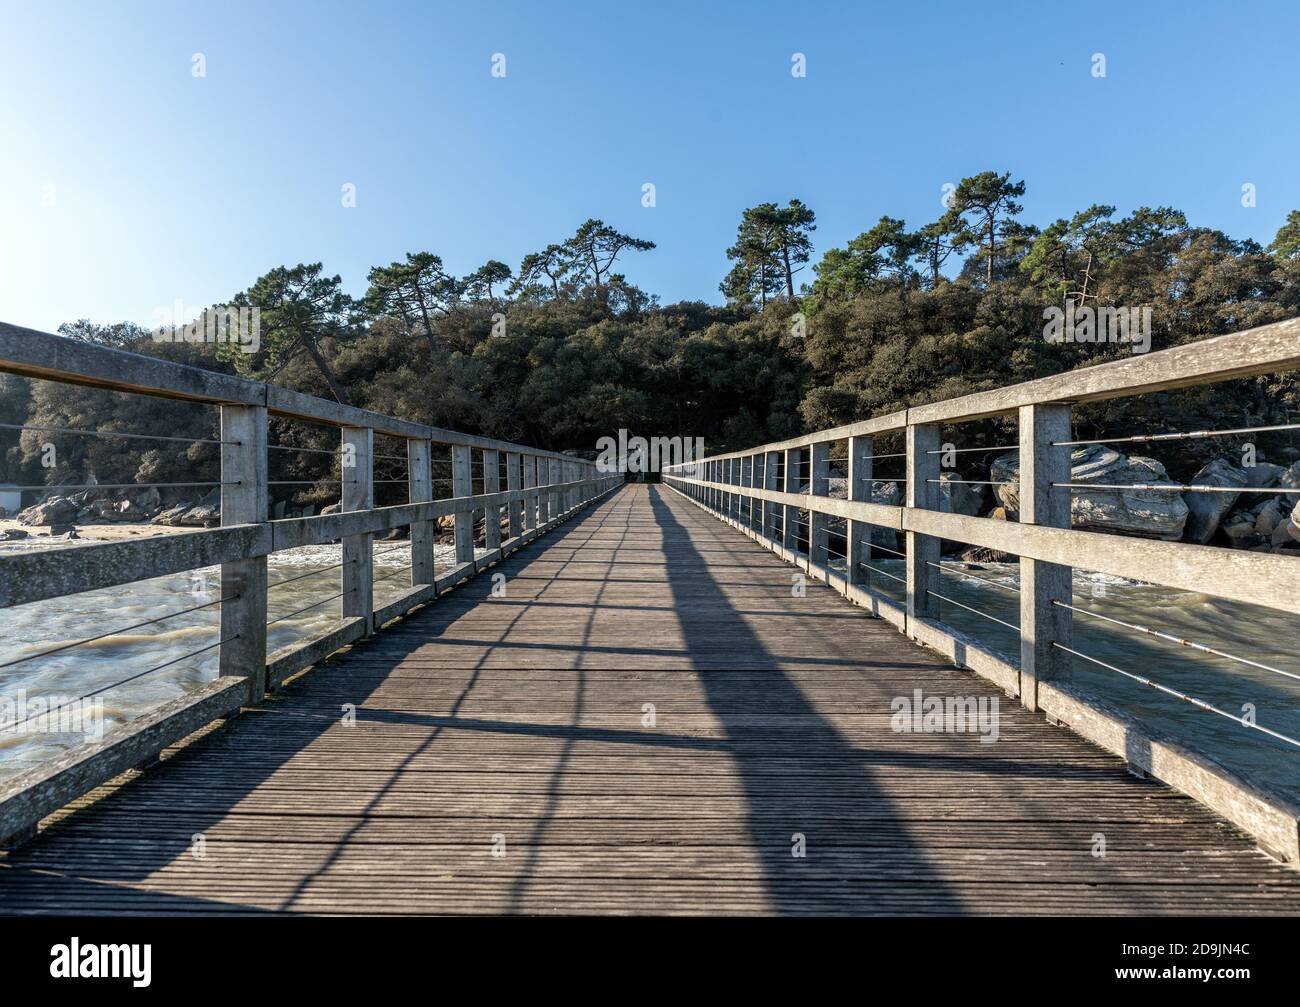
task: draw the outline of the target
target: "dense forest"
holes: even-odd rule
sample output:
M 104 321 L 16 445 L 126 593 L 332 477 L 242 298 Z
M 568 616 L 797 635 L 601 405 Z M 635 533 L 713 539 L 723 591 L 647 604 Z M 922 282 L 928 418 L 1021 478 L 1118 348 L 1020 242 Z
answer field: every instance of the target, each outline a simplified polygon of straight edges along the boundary
M 986 171 L 956 185 L 940 218 L 917 227 L 887 215 L 850 242 L 813 260 L 814 210 L 796 199 L 744 209 L 720 289 L 726 304 L 662 303 L 626 278 L 639 256 L 656 254 L 654 244 L 594 220 L 522 260 L 517 269 L 494 259 L 464 278 L 449 274 L 438 255 L 424 250 L 370 270 L 365 296 L 352 299 L 320 263 L 276 267 L 225 302 L 260 308 L 260 347 L 251 355 L 234 345 L 159 341 L 139 324 L 74 321 L 59 330 L 67 336 L 257 378 L 404 418 L 594 456 L 597 439 L 624 427 L 636 434 L 703 437 L 709 451 L 736 449 L 917 404 L 1128 356 L 1131 345 L 1046 341 L 1043 310 L 1064 304 L 1151 307 L 1151 348 L 1155 350 L 1300 315 L 1300 210 L 1291 212 L 1268 247 L 1195 225 L 1173 207 L 1140 207 L 1123 216 L 1112 206 L 1092 205 L 1067 218 L 1035 225 L 1021 219 L 1025 182 Z M 122 441 L 0 430 L 1 481 L 29 484 L 75 480 L 178 482 L 215 463 L 212 445 Z M 1296 379 L 1282 376 L 1083 407 L 1076 412 L 1081 436 L 1284 422 L 1300 408 Z M 211 437 L 211 409 L 0 376 L 0 423 Z M 1192 441 L 1160 456 L 1175 477 L 1188 476 L 1216 447 Z M 330 432 L 281 423 L 272 440 L 297 444 L 329 443 Z M 996 443 L 1009 433 L 990 420 L 951 434 L 963 444 Z M 1300 454 L 1285 434 L 1259 439 L 1262 456 L 1289 463 Z M 319 475 L 319 462 L 306 455 L 282 463 L 283 478 Z M 59 466 L 41 466 L 43 443 L 57 443 Z

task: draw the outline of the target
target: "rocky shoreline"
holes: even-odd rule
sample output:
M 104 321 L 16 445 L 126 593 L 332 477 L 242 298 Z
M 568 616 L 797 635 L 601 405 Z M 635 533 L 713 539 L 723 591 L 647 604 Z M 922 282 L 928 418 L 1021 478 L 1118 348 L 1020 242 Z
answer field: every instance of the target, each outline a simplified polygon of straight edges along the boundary
M 1085 445 L 1072 451 L 1070 483 L 1125 487 L 1071 490 L 1071 526 L 1100 532 L 1300 556 L 1300 495 L 1245 492 L 1260 489 L 1300 489 L 1300 461 L 1289 467 L 1263 462 L 1244 467 L 1225 455 L 1215 458 L 1200 469 L 1186 485 L 1223 488 L 1229 492 L 1199 492 L 1127 487 L 1175 486 L 1161 463 L 1149 457 L 1126 455 L 1106 445 Z M 985 471 L 940 474 L 940 509 L 947 512 L 1005 520 L 1019 520 L 1019 458 L 1015 452 L 998 456 Z M 902 504 L 902 487 L 898 481 L 877 480 L 872 483 L 872 502 L 893 506 Z M 1012 558 L 945 541 L 945 553 L 960 553 L 962 558 L 986 562 Z M 846 473 L 832 471 L 830 494 L 841 499 L 847 495 Z M 890 550 L 899 548 L 893 531 L 873 529 L 873 542 Z M 972 480 L 987 480 L 993 487 Z
M 157 488 L 124 489 L 98 489 L 93 487 L 62 495 L 56 486 L 49 489 L 45 498 L 11 515 L 0 508 L 0 542 L 22 540 L 31 536 L 24 528 L 47 529 L 45 535 L 73 540 L 82 537 L 78 529 L 95 528 L 100 539 L 105 526 L 155 526 L 160 533 L 172 528 L 183 529 L 215 528 L 220 526 L 220 489 L 216 488 L 200 498 L 165 504 Z M 293 506 L 278 500 L 272 505 L 270 517 L 274 520 L 316 516 L 316 505 Z M 453 518 L 438 518 L 436 539 L 440 543 L 449 543 L 453 537 Z M 342 506 L 336 502 L 320 509 L 319 514 L 337 513 Z M 398 529 L 389 538 L 407 537 L 406 529 Z

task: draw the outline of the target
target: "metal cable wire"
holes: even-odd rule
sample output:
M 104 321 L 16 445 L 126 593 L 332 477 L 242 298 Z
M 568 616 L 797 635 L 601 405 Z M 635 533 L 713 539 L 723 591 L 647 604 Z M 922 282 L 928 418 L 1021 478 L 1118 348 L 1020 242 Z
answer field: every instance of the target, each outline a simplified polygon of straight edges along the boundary
M 996 617 L 938 593 L 927 590 L 927 594 L 983 617 L 989 620 L 999 624 L 1013 631 L 1019 635 L 1020 631 L 1020 627 L 1009 623 Z
M 194 438 L 163 435 L 149 435 L 132 433 L 17 424 L 0 423 L 0 429 L 27 430 L 42 432 L 118 438 L 162 441 L 186 443 L 203 443 L 221 445 L 243 446 L 243 442 L 203 438 Z
M 1291 495 L 1300 494 L 1300 488 L 1256 487 L 1223 487 L 1179 484 L 1104 484 L 1050 483 L 1052 487 L 1088 490 L 1093 489 L 1180 492 L 1231 493 L 1261 493 L 1273 495 Z
M 1122 675 L 1144 685 L 1236 722 L 1244 726 L 1257 730 L 1300 748 L 1300 741 L 1275 731 L 1247 721 L 1243 718 L 1227 712 L 1209 703 L 1156 682 L 1143 676 L 1127 671 L 1053 641 L 1052 646 L 1079 658 Z
M 1267 432 L 1300 429 L 1300 424 L 1284 424 L 1279 425 L 1239 428 L 1215 431 L 1176 432 L 1150 435 L 1137 435 L 1128 437 L 1058 442 L 1052 442 L 1052 446 L 1079 446 L 1099 444 L 1128 443 L 1210 438 L 1236 435 L 1248 433 Z
M 119 687 L 188 659 L 207 652 L 239 638 L 240 634 L 236 634 L 232 637 L 221 639 L 214 643 L 118 681 L 87 693 L 51 708 L 43 713 L 30 715 L 20 722 L 25 724 L 36 717 L 43 716 L 48 717 L 57 711 L 115 688 Z M 11 726 L 18 727 L 19 723 Z
M 0 670 L 33 660 L 45 657 L 89 643 L 116 636 L 182 615 L 206 609 L 227 602 L 237 600 L 240 596 L 236 595 L 217 599 L 200 605 L 169 613 L 128 626 L 112 630 L 98 635 L 83 639 L 19 658 L 0 664 Z
M 317 602 L 268 621 L 267 626 L 273 625 L 277 623 L 293 617 L 311 609 L 343 597 L 346 592 L 342 591 Z
M 1019 445 L 995 445 L 987 447 L 978 447 L 956 448 L 950 449 L 952 453 L 985 452 L 999 450 L 1019 450 Z M 950 453 L 942 449 L 928 449 L 925 453 L 928 455 L 940 455 Z
M 1086 609 L 1076 607 L 1053 599 L 1052 604 L 1069 610 L 1076 613 L 1083 614 L 1122 627 L 1140 632 L 1202 652 L 1227 659 L 1259 669 L 1273 672 L 1300 681 L 1300 674 L 1294 673 L 1242 657 L 1136 624 L 1126 622 Z
M 327 449 L 304 446 L 293 445 L 267 444 L 268 450 L 292 451 L 330 455 L 335 455 L 340 453 L 341 449 Z
M 875 567 L 865 562 L 860 562 L 859 566 L 879 575 L 902 584 L 906 585 L 906 580 L 888 572 Z
M 964 577 L 977 582 L 986 584 L 1004 589 L 1017 595 L 1021 594 L 1020 589 L 984 578 L 976 576 L 964 570 L 950 568 L 945 568 L 938 564 L 931 561 L 926 561 L 927 565 L 946 573 L 956 576 Z
M 411 569 L 412 564 L 405 564 L 402 566 L 397 568 L 392 572 L 382 577 L 373 578 L 373 582 L 376 583 L 393 578 L 407 570 Z
M 24 486 L 11 486 L 6 488 L 11 490 L 30 491 L 82 490 L 101 489 L 131 489 L 197 487 L 204 486 L 235 486 L 242 485 L 242 480 L 233 482 L 187 482 L 165 483 L 95 484 L 59 484 Z
M 926 483 L 940 483 L 978 485 L 1007 485 L 1012 483 L 1008 480 L 1001 480 L 993 481 L 989 480 L 941 479 L 927 479 Z M 1065 485 L 1063 484 L 1052 484 L 1055 485 Z

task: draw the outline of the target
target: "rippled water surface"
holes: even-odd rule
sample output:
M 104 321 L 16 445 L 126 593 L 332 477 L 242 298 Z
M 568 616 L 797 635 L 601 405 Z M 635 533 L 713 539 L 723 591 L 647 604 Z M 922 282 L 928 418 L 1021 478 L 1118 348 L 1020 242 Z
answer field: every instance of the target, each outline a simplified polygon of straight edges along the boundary
M 219 607 L 215 605 L 46 656 L 34 656 L 74 642 L 219 600 L 220 569 L 213 567 L 0 611 L 0 666 L 0 699 L 17 705 L 20 697 L 58 697 L 62 703 L 103 690 L 103 729 L 107 731 L 218 676 Z M 268 652 L 304 642 L 339 625 L 341 615 L 340 578 L 341 546 L 319 545 L 275 553 L 269 559 Z M 32 719 L 25 731 L 0 731 L 0 779 L 7 778 L 85 739 L 83 735 L 29 730 L 45 722 Z M 377 609 L 410 589 L 409 542 L 382 541 L 374 543 L 374 602 Z M 443 573 L 454 565 L 451 546 L 437 546 L 435 568 Z M 4 545 L 6 552 L 52 547 L 48 542 L 31 541 Z M 144 671 L 149 673 L 115 688 L 107 687 Z

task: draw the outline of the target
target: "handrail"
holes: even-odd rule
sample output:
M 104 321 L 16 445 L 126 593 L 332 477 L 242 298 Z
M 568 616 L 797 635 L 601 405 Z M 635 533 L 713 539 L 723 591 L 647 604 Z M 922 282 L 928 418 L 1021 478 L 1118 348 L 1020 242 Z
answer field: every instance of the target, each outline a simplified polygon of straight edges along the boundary
M 221 527 L 126 541 L 82 545 L 0 556 L 0 609 L 217 565 L 222 569 L 217 643 L 96 690 L 104 692 L 206 651 L 217 650 L 220 679 L 112 731 L 101 741 L 83 745 L 0 786 L 0 843 L 29 836 L 44 816 L 201 727 L 256 703 L 277 683 L 436 597 L 554 528 L 617 487 L 622 477 L 598 471 L 594 462 L 549 450 L 415 423 L 258 382 L 0 323 L 0 371 L 38 379 L 212 405 L 220 414 L 220 449 L 221 478 L 202 485 L 221 486 Z M 339 428 L 340 447 L 323 453 L 340 455 L 342 500 L 340 512 L 271 521 L 268 509 L 268 451 L 286 446 L 267 444 L 267 419 L 271 414 Z M 267 557 L 285 549 L 341 541 L 340 592 L 311 607 L 342 599 L 342 621 L 327 633 L 267 656 L 267 627 L 289 616 L 268 620 Z M 411 561 L 389 576 L 374 577 L 373 535 L 409 525 Z M 375 434 L 406 440 L 406 478 L 375 480 L 375 460 L 403 457 L 375 454 Z M 454 566 L 435 571 L 435 520 L 454 518 Z M 411 588 L 379 607 L 374 606 L 373 584 L 409 571 Z M 375 507 L 375 484 L 406 482 L 407 503 Z M 434 500 L 434 464 L 449 464 L 452 496 Z M 450 459 L 433 459 L 432 444 L 450 445 Z M 475 548 L 475 526 L 482 515 L 483 551 Z M 101 432 L 68 428 L 67 434 L 96 435 Z
M 1291 319 L 1228 335 L 908 409 L 855 423 L 670 466 L 664 472 L 665 485 L 894 624 L 916 641 L 935 647 L 956 663 L 989 678 L 1031 710 L 1041 710 L 1129 760 L 1136 770 L 1165 779 L 1254 834 L 1269 852 L 1300 862 L 1300 804 L 1253 781 L 1072 687 L 1072 656 L 1095 660 L 1072 647 L 1072 570 L 1080 568 L 1300 615 L 1294 557 L 1102 534 L 1071 527 L 1071 405 L 1300 368 L 1300 319 Z M 940 427 L 1010 414 L 1019 420 L 1019 442 L 1000 449 L 1019 451 L 1019 522 L 945 512 L 940 506 Z M 942 622 L 939 600 L 965 607 L 940 593 L 940 544 L 944 540 L 967 543 L 1020 557 L 1019 625 L 972 610 L 1020 633 L 1019 660 L 981 644 Z M 906 442 L 906 473 L 894 480 L 906 491 L 902 505 L 871 502 L 875 435 L 902 433 Z M 905 603 L 876 591 L 873 578 L 885 573 L 870 565 L 872 527 L 896 530 L 905 536 L 904 569 Z M 847 442 L 847 499 L 829 497 L 831 444 Z M 830 520 L 844 520 L 847 554 L 841 571 L 829 551 Z M 1221 713 L 1197 698 L 1151 683 L 1153 687 Z M 1293 745 L 1298 741 L 1262 725 L 1256 729 Z M 1250 729 L 1255 722 L 1231 717 Z M 801 533 L 800 512 L 809 514 Z

